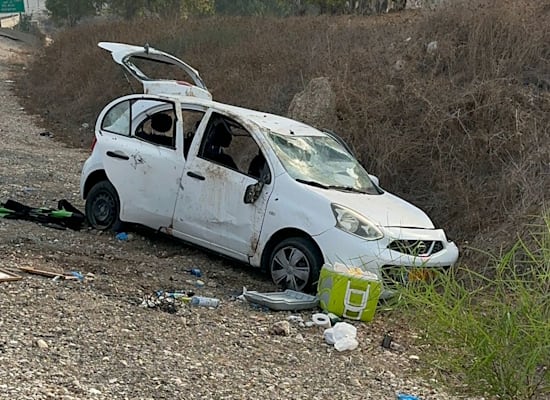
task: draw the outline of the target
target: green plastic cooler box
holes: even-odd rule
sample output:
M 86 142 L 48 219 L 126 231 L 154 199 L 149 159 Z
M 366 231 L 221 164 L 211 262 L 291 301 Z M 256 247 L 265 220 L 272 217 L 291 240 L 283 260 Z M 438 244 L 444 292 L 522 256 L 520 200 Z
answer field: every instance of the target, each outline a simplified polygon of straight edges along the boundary
M 367 271 L 362 271 L 358 268 L 349 268 L 341 264 L 336 264 L 333 266 L 329 264 L 325 264 L 321 270 L 318 283 L 317 294 L 319 298 L 319 304 L 322 309 L 326 311 L 351 320 L 371 321 L 374 316 L 381 291 L 381 285 L 376 275 Z

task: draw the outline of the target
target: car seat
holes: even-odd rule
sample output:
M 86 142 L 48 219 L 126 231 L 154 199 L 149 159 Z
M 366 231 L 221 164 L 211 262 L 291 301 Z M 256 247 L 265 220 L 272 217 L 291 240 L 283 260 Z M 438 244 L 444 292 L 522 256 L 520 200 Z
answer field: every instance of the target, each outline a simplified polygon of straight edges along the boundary
M 232 141 L 232 135 L 231 133 L 223 122 L 220 122 L 213 127 L 213 132 L 210 137 L 209 144 L 205 149 L 205 157 L 228 167 L 238 170 L 237 166 L 231 156 L 223 152 L 223 148 L 228 148 Z
M 172 127 L 172 119 L 169 115 L 162 113 L 156 113 L 158 114 L 154 114 L 151 118 L 151 126 L 153 130 L 157 132 L 164 133 L 168 132 Z
M 136 131 L 136 136 L 147 141 L 152 143 L 171 147 L 175 147 L 175 139 L 173 132 L 169 133 L 172 129 L 173 123 L 172 117 L 164 113 L 158 113 L 151 116 L 150 121 L 150 130 L 144 130 L 143 127 L 144 123 L 142 123 L 140 128 Z

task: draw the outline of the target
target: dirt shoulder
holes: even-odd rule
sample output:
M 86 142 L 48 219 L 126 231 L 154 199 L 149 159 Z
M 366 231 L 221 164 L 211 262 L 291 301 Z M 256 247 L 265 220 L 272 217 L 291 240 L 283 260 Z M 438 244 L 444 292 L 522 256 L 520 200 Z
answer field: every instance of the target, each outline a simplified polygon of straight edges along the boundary
M 235 299 L 244 286 L 252 290 L 271 291 L 273 287 L 266 277 L 250 268 L 235 264 L 172 240 L 148 233 L 132 232 L 130 241 L 119 241 L 112 235 L 86 230 L 78 232 L 54 229 L 30 222 L 0 219 L 0 268 L 16 271 L 20 265 L 65 273 L 76 271 L 94 276 L 81 283 L 24 274 L 21 281 L 0 284 L 0 399 L 39 399 L 53 398 L 70 399 L 97 398 L 121 399 L 174 398 L 199 399 L 265 398 L 324 399 L 394 399 L 396 391 L 412 393 L 427 399 L 448 399 L 435 381 L 420 379 L 419 372 L 424 359 L 423 349 L 412 345 L 412 332 L 384 314 L 379 314 L 371 324 L 356 324 L 360 348 L 352 352 L 339 353 L 325 344 L 320 330 L 291 323 L 289 336 L 275 336 L 268 333 L 275 322 L 287 320 L 288 313 L 259 310 Z M 80 168 L 87 155 L 86 151 L 66 147 L 43 131 L 19 104 L 13 93 L 13 68 L 19 68 L 30 53 L 24 45 L 0 37 L 0 201 L 13 199 L 32 206 L 55 207 L 58 200 L 66 199 L 82 210 L 83 206 L 78 194 Z M 216 309 L 194 308 L 184 305 L 174 314 L 139 306 L 145 296 L 162 289 L 181 289 L 219 298 L 222 304 Z M 384 350 L 379 344 L 387 328 L 395 329 L 395 341 L 401 344 L 400 350 Z M 203 270 L 204 288 L 197 288 L 195 279 L 186 271 L 194 266 Z M 307 322 L 313 311 L 299 313 Z

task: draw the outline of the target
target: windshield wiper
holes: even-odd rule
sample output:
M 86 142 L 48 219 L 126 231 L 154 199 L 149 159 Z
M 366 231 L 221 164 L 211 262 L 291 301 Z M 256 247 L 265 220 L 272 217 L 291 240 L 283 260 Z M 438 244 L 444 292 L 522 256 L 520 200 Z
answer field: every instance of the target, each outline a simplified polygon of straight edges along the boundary
M 343 191 L 352 192 L 366 194 L 370 194 L 366 191 L 362 190 L 349 186 L 344 186 L 332 185 L 327 187 L 330 189 L 340 190 Z
M 365 191 L 349 186 L 330 185 L 326 185 L 316 181 L 300 179 L 301 178 L 299 178 L 294 179 L 298 182 L 312 186 L 317 187 L 328 190 L 332 189 L 337 190 L 366 194 L 370 194 L 366 191 Z
M 312 186 L 317 187 L 324 189 L 330 189 L 330 187 L 318 182 L 309 180 L 299 179 L 301 178 L 299 178 L 294 179 L 298 182 Z

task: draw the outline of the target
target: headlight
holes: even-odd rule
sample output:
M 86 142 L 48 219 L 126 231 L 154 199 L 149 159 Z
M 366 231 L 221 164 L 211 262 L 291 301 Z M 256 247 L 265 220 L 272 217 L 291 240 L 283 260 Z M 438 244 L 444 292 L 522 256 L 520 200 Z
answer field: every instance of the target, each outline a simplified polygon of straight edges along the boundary
M 331 204 L 332 209 L 336 220 L 336 225 L 339 229 L 358 236 L 367 240 L 377 240 L 383 237 L 382 231 L 376 226 L 361 215 L 347 208 L 337 204 Z

